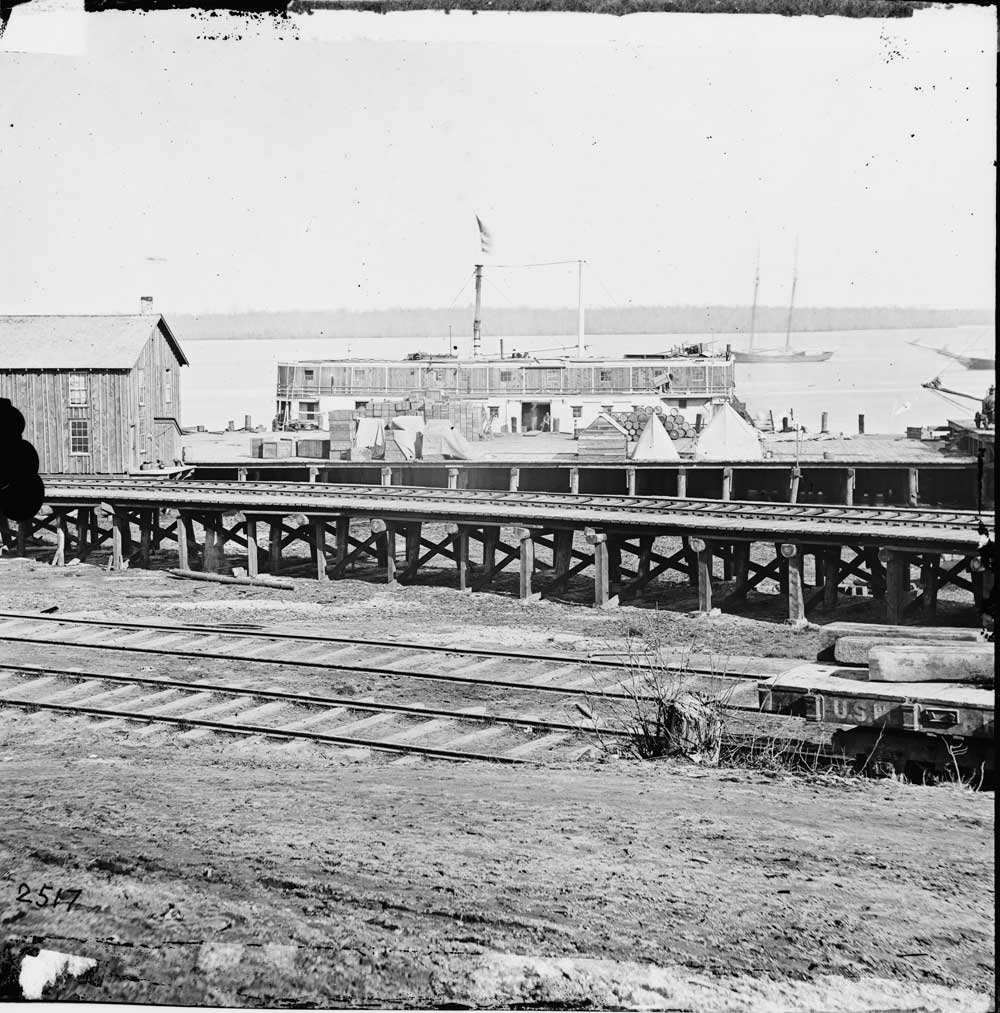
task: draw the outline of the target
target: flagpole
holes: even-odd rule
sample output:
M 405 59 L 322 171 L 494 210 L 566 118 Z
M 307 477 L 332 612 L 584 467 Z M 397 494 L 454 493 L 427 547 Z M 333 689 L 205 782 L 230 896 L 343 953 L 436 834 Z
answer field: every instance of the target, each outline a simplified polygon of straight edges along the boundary
M 473 327 L 473 358 L 478 358 L 480 353 L 481 339 L 481 305 L 482 273 L 483 265 L 478 263 L 475 267 L 475 311 Z

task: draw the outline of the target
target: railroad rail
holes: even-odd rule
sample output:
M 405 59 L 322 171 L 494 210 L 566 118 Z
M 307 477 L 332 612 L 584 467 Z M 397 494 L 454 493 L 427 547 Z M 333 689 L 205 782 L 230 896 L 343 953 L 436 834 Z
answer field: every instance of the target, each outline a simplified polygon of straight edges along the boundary
M 565 757 L 567 747 L 596 741 L 611 742 L 629 737 L 630 731 L 599 721 L 588 709 L 571 721 L 496 708 L 425 705 L 391 699 L 310 693 L 246 685 L 255 663 L 271 678 L 278 665 L 381 679 L 383 692 L 400 683 L 408 689 L 421 680 L 505 690 L 504 702 L 537 696 L 635 703 L 636 695 L 614 689 L 633 667 L 626 663 L 480 649 L 462 649 L 263 631 L 234 631 L 143 622 L 123 622 L 2 612 L 0 616 L 0 642 L 62 648 L 77 660 L 82 650 L 240 663 L 240 684 L 200 674 L 187 679 L 106 671 L 47 663 L 33 650 L 30 661 L 5 660 L 0 666 L 0 706 L 108 720 L 163 725 L 186 732 L 196 730 L 314 742 L 441 759 L 521 763 Z M 727 697 L 741 681 L 751 711 L 758 683 L 733 675 L 699 681 Z M 489 666 L 505 666 L 505 676 L 488 675 Z M 775 668 L 765 660 L 761 669 Z
M 245 551 L 247 574 L 280 573 L 283 551 L 296 542 L 304 545 L 317 579 L 339 578 L 363 563 L 383 572 L 387 585 L 413 581 L 420 569 L 437 556 L 454 563 L 459 590 L 483 590 L 516 561 L 522 600 L 564 593 L 571 579 L 592 572 L 595 606 L 610 607 L 641 592 L 667 571 L 677 571 L 698 588 L 699 609 L 710 611 L 715 574 L 735 583 L 721 605 L 736 611 L 766 578 L 776 580 L 788 600 L 790 618 L 801 622 L 812 607 L 834 608 L 841 583 L 850 578 L 864 582 L 885 605 L 887 621 L 898 623 L 915 611 L 933 619 L 939 589 L 950 583 L 983 599 L 982 573 L 977 569 L 977 515 L 970 511 L 705 500 L 680 498 L 289 483 L 131 480 L 58 480 L 47 485 L 48 514 L 18 526 L 17 551 L 25 552 L 28 538 L 45 528 L 57 535 L 57 562 L 65 544 L 73 544 L 80 557 L 110 538 L 113 568 L 121 569 L 126 558 L 142 566 L 166 540 L 176 543 L 180 568 L 187 569 L 199 548 L 195 523 L 202 529 L 201 564 L 207 573 L 225 570 L 227 542 Z M 804 558 L 814 557 L 816 577 L 811 592 L 803 585 Z M 921 592 L 911 596 L 912 567 L 919 567 Z M 774 549 L 770 561 L 759 563 L 761 546 Z M 443 537 L 424 530 L 425 525 L 445 525 Z M 657 539 L 680 540 L 677 544 L 657 550 Z M 267 526 L 267 550 L 262 550 L 258 533 Z M 482 546 L 478 561 L 471 558 L 470 546 Z M 138 526 L 138 547 L 133 551 L 132 525 Z M 112 517 L 110 530 L 100 524 L 101 514 Z M 397 551 L 398 537 L 406 544 L 402 560 Z M 625 552 L 635 560 L 623 566 Z M 160 522 L 168 510 L 175 518 Z
M 692 657 L 681 652 L 663 658 L 643 656 L 630 661 L 573 658 L 569 655 L 512 652 L 483 648 L 458 648 L 324 635 L 210 627 L 9 612 L 0 612 L 0 642 L 71 648 L 75 651 L 107 651 L 210 660 L 237 661 L 247 665 L 282 666 L 300 670 L 351 674 L 404 682 L 448 683 L 582 699 L 596 697 L 625 702 L 649 696 L 633 686 L 623 692 L 621 682 L 653 666 L 682 674 L 692 687 L 707 691 L 722 689 L 729 698 L 738 690 L 745 692 L 752 708 L 756 707 L 757 679 L 778 674 L 789 666 L 787 659 L 738 658 L 735 670 L 704 657 Z

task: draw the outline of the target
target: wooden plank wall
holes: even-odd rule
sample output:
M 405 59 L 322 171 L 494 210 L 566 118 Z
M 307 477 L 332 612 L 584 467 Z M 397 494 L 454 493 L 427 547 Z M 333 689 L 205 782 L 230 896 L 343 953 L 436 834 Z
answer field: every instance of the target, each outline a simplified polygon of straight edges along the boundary
M 127 423 L 128 401 L 126 386 L 127 370 L 26 370 L 0 372 L 0 396 L 9 398 L 25 417 L 26 425 L 24 436 L 34 445 L 39 455 L 41 472 L 47 474 L 117 474 L 127 470 L 128 427 Z M 86 455 L 70 455 L 70 414 L 90 421 L 90 453 Z M 69 377 L 71 372 L 84 374 L 88 379 L 88 404 L 69 412 Z
M 157 327 L 146 342 L 129 376 L 128 393 L 130 416 L 127 444 L 129 448 L 128 470 L 138 470 L 142 463 L 155 464 L 157 459 L 168 465 L 181 458 L 180 438 L 176 428 L 154 423 L 154 417 L 170 418 L 180 422 L 180 365 L 161 329 Z M 140 407 L 140 376 L 145 382 L 145 403 Z M 166 396 L 169 367 L 170 401 Z M 143 437 L 140 445 L 140 431 Z

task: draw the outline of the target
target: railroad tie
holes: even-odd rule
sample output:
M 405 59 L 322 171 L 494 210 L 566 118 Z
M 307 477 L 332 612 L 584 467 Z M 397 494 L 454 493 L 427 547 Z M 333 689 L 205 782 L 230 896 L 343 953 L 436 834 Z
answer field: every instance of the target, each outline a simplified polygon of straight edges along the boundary
M 530 754 L 551 748 L 570 737 L 569 733 L 558 732 L 536 736 L 528 741 L 503 751 L 502 756 L 521 758 Z
M 537 685 L 550 684 L 570 674 L 578 674 L 581 669 L 580 663 L 570 663 L 547 669 L 524 680 L 525 684 L 530 686 Z M 563 684 L 567 687 L 573 687 L 579 678 L 575 681 L 571 681 Z M 588 673 L 588 680 L 592 680 L 595 673 Z
M 323 707 L 323 708 L 299 720 L 289 723 L 285 723 L 281 726 L 283 730 L 294 731 L 304 731 L 329 720 L 338 719 L 350 713 L 349 709 L 345 707 Z
M 396 712 L 383 712 L 353 721 L 343 725 L 337 725 L 329 730 L 329 734 L 338 736 L 353 735 L 357 732 L 362 730 L 366 731 L 378 725 L 398 719 L 401 715 Z

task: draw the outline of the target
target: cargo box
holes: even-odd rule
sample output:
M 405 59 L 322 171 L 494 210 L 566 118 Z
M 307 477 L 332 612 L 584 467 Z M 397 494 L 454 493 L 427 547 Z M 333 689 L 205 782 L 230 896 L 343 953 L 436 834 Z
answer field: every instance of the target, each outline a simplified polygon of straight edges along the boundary
M 296 446 L 296 456 L 308 458 L 321 458 L 325 459 L 329 457 L 330 447 L 331 443 L 330 439 L 312 438 L 298 440 Z

